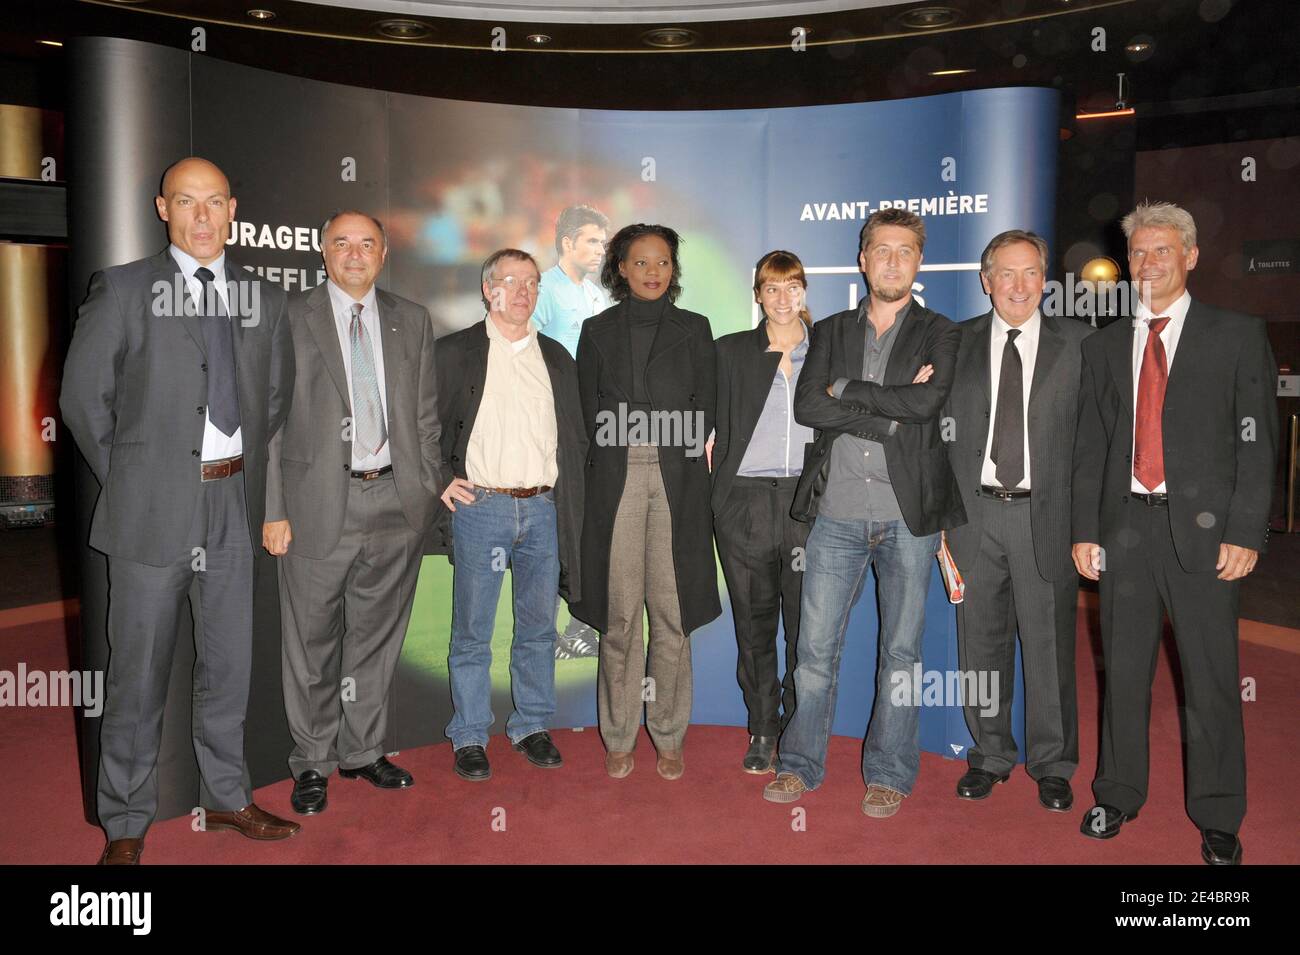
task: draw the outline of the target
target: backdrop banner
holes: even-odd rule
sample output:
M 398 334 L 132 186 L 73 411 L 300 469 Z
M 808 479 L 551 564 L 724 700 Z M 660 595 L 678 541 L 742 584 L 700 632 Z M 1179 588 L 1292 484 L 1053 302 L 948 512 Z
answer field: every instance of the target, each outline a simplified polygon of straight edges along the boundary
M 132 41 L 83 37 L 70 44 L 73 67 L 69 129 L 73 304 L 82 301 L 92 271 L 158 251 L 167 240 L 150 202 L 163 168 L 188 153 L 211 159 L 228 174 L 239 207 L 228 250 L 239 263 L 294 293 L 325 281 L 319 250 L 319 224 L 335 209 L 354 208 L 377 215 L 387 226 L 391 251 L 379 285 L 427 306 L 439 336 L 481 320 L 480 266 L 489 253 L 506 245 L 531 251 L 544 271 L 556 263 L 555 222 L 568 205 L 589 204 L 610 218 L 610 233 L 632 222 L 659 222 L 683 235 L 680 306 L 709 316 L 715 337 L 753 327 L 759 316 L 751 291 L 754 265 L 765 252 L 782 247 L 798 254 L 809 271 L 808 305 L 815 319 L 855 305 L 866 291 L 856 265 L 859 231 L 870 212 L 890 206 L 908 208 L 924 217 L 928 235 L 914 296 L 957 321 L 989 309 L 977 277 L 980 252 L 992 235 L 1020 227 L 1053 238 L 1059 96 L 1053 89 L 995 89 L 889 102 L 760 110 L 657 112 L 559 109 L 441 100 L 304 80 Z M 426 556 L 391 702 L 390 751 L 441 742 L 452 710 L 447 674 L 452 572 L 445 557 Z M 288 737 L 280 690 L 280 637 L 274 560 L 259 553 L 253 689 L 246 729 L 249 765 L 255 786 L 288 776 Z M 929 595 L 919 696 L 922 748 L 955 759 L 971 744 L 958 701 L 956 623 L 936 566 Z M 694 722 L 744 727 L 747 719 L 736 677 L 736 642 L 721 570 L 723 617 L 693 633 Z M 873 577 L 851 615 L 833 733 L 863 737 L 874 697 L 878 619 Z M 178 653 L 167 717 L 167 758 L 160 761 L 160 819 L 189 812 L 198 798 L 185 693 L 193 654 Z M 556 661 L 557 728 L 595 726 L 595 658 Z M 102 662 L 106 655 L 104 562 L 86 549 L 83 636 L 85 659 Z M 510 708 L 511 589 L 506 581 L 493 642 L 493 707 L 500 731 Z M 82 722 L 87 817 L 92 819 L 98 721 Z M 98 485 L 82 471 L 79 518 L 85 527 Z M 1018 677 L 1013 722 L 1021 736 L 1023 695 Z M 737 730 L 737 762 L 747 741 Z

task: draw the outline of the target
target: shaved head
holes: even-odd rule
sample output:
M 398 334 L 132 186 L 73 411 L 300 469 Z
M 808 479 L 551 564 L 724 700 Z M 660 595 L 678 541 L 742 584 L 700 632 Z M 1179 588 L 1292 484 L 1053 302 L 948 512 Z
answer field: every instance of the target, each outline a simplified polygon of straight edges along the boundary
M 229 181 L 220 168 L 208 160 L 196 157 L 188 157 L 175 163 L 165 171 L 160 184 L 160 194 L 155 200 L 158 215 L 167 224 L 169 238 L 173 244 L 205 266 L 222 256 L 236 210 L 236 200 L 230 196 Z
M 178 178 L 185 178 L 187 173 L 195 172 L 219 178 L 225 187 L 225 195 L 229 197 L 230 189 L 228 180 L 220 168 L 210 161 L 199 157 L 188 157 L 174 163 L 165 170 L 161 181 L 159 195 L 165 199 L 175 191 Z

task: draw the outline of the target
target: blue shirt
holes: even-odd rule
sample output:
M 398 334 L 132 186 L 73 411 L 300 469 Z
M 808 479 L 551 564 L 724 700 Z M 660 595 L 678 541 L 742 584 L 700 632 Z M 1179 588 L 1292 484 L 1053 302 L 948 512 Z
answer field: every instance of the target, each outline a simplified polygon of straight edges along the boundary
M 604 289 L 585 276 L 581 283 L 574 283 L 558 264 L 542 273 L 537 302 L 532 320 L 538 331 L 560 342 L 575 358 L 582 323 L 610 307 L 612 303 Z
M 813 429 L 794 421 L 793 398 L 809 345 L 808 330 L 803 327 L 803 339 L 790 353 L 792 372 L 789 381 L 778 365 L 764 405 L 737 472 L 737 476 L 768 477 L 792 477 L 801 474 L 805 445 L 814 440 Z

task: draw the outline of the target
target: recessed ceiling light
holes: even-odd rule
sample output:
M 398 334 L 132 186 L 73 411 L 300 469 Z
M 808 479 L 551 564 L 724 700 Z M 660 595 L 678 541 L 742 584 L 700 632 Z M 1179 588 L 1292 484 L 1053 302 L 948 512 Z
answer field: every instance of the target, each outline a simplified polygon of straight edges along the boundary
M 55 47 L 62 47 L 63 45 L 62 41 L 46 40 L 41 40 L 38 42 L 42 45 L 45 45 Z
M 271 10 L 263 8 L 254 8 L 246 11 L 246 15 L 251 18 L 262 21 L 268 21 L 275 18 L 276 14 Z
M 659 48 L 682 48 L 691 46 L 698 42 L 700 35 L 695 31 L 689 29 L 677 27 L 668 27 L 647 31 L 641 35 L 641 39 L 644 44 Z
M 968 74 L 976 71 L 972 68 L 961 68 L 959 69 L 951 69 L 931 71 L 929 73 L 930 76 L 946 76 Z
M 428 36 L 431 32 L 431 28 L 426 24 L 414 19 L 387 19 L 376 23 L 374 29 L 381 35 L 391 39 L 408 40 L 419 39 Z
M 1153 48 L 1150 43 L 1138 41 L 1126 45 L 1125 49 L 1127 52 L 1135 54 L 1148 51 Z
M 527 36 L 526 38 L 527 42 L 537 45 L 542 45 L 550 43 L 553 38 L 548 35 L 540 33 L 535 33 Z
M 957 22 L 960 16 L 958 11 L 949 7 L 933 6 L 919 8 L 905 12 L 898 17 L 898 22 L 908 29 L 924 30 L 933 29 L 949 26 Z

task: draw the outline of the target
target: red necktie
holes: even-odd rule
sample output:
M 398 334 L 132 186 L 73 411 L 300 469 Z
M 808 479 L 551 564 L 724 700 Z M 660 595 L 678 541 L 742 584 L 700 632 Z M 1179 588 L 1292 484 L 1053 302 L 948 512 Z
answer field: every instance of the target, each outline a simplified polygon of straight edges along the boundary
M 1165 350 L 1159 334 L 1171 319 L 1161 316 L 1148 321 L 1148 334 L 1141 364 L 1135 420 L 1135 445 L 1132 474 L 1151 492 L 1165 480 L 1163 453 L 1162 416 L 1168 375 Z

